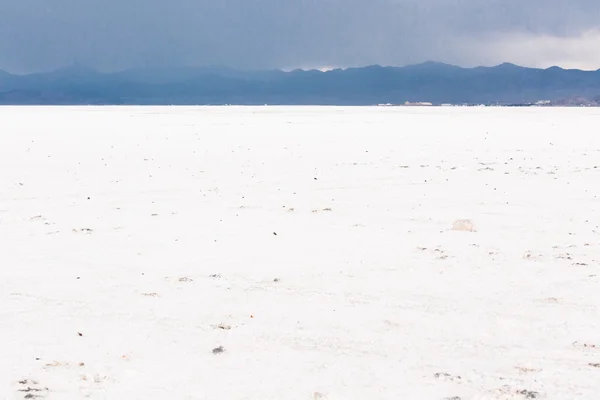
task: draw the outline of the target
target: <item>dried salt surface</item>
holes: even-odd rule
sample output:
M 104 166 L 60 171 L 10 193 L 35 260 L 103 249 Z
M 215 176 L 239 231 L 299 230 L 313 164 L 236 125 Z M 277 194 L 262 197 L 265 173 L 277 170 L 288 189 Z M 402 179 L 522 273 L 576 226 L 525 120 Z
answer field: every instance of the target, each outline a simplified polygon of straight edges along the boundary
M 0 355 L 0 398 L 13 399 L 324 399 L 596 399 L 600 391 L 599 245 L 600 115 L 596 109 L 564 109 L 259 107 L 255 108 L 113 107 L 0 107 Z M 460 218 L 469 218 L 473 225 L 464 222 L 451 229 Z

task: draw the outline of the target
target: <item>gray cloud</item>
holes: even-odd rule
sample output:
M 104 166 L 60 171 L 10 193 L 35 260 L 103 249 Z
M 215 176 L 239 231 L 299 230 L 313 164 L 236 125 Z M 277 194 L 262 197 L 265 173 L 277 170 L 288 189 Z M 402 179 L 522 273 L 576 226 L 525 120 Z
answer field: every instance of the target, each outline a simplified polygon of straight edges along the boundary
M 400 65 L 432 59 L 463 64 L 487 63 L 496 58 L 489 52 L 502 43 L 502 56 L 517 63 L 523 54 L 518 48 L 512 55 L 507 42 L 516 35 L 521 38 L 578 38 L 600 29 L 600 0 L 257 0 L 0 0 L 0 68 L 18 72 L 45 70 L 77 62 L 105 70 L 121 69 L 138 66 L 193 65 L 221 64 L 242 68 L 341 66 L 373 64 Z M 556 40 L 557 46 L 567 42 Z

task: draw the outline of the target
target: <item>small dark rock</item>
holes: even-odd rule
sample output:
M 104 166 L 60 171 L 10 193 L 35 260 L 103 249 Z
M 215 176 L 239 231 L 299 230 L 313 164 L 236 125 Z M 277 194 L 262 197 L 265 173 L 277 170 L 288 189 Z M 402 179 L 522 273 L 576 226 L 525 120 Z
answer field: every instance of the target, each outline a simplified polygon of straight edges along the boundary
M 212 353 L 216 355 L 216 354 L 220 354 L 225 352 L 225 348 L 223 346 L 219 346 L 219 347 L 213 349 L 212 352 Z

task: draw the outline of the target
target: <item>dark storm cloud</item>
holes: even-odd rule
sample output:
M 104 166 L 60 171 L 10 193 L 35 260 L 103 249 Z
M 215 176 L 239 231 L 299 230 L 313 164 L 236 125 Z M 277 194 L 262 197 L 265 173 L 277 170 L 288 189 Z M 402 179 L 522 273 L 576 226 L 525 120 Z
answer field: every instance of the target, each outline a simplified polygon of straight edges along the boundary
M 241 68 L 250 68 L 366 65 L 375 63 L 400 65 L 431 59 L 455 62 L 486 62 L 485 46 L 474 46 L 472 51 L 466 48 L 471 41 L 481 39 L 497 41 L 514 34 L 563 38 L 575 37 L 600 28 L 600 1 L 594 0 L 270 0 L 0 0 L 0 67 L 19 72 L 43 70 L 77 62 L 106 70 L 122 69 L 135 66 L 223 64 Z

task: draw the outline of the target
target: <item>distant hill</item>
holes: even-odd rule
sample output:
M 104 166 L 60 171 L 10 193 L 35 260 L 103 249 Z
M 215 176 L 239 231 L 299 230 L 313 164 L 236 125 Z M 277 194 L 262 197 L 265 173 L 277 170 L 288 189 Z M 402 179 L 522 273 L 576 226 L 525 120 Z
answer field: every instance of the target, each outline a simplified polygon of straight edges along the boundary
M 171 104 L 192 105 L 197 104 L 284 105 L 371 105 L 384 103 L 399 104 L 406 102 L 421 102 L 463 104 L 519 104 L 542 100 L 563 101 L 570 98 L 600 99 L 600 71 L 567 70 L 557 67 L 545 69 L 526 68 L 507 63 L 492 67 L 465 68 L 434 62 L 402 67 L 369 66 L 360 68 L 337 69 L 325 72 L 297 70 L 286 72 L 278 70 L 242 71 L 221 67 L 154 69 L 136 69 L 115 73 L 102 73 L 80 66 L 60 69 L 52 72 L 26 75 L 14 75 L 0 71 L 0 104 Z

